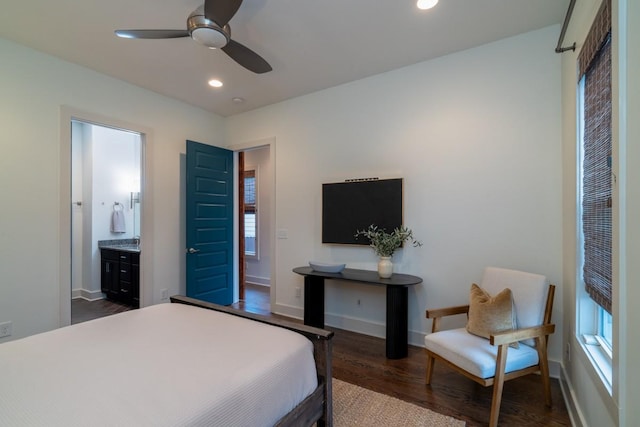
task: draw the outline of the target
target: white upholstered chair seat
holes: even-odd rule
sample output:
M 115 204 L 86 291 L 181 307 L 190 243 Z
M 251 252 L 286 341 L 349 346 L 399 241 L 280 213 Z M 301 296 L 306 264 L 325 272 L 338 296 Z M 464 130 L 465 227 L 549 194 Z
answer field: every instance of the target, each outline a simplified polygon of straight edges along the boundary
M 425 348 L 474 375 L 480 378 L 492 378 L 495 374 L 498 347 L 490 344 L 488 339 L 470 334 L 463 328 L 442 331 L 436 334 L 430 334 L 425 336 Z M 536 349 L 520 343 L 519 348 L 509 348 L 507 353 L 505 373 L 519 370 L 538 364 L 538 353 Z

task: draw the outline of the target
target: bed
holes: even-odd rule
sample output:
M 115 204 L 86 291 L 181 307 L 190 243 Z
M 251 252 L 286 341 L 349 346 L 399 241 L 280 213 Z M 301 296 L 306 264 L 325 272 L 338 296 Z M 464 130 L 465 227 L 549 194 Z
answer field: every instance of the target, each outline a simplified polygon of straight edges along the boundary
M 103 426 L 277 426 L 332 425 L 331 361 L 332 331 L 281 321 L 181 296 L 171 297 L 171 304 L 159 304 L 59 329 L 6 343 L 0 345 L 0 425 L 23 426 Z

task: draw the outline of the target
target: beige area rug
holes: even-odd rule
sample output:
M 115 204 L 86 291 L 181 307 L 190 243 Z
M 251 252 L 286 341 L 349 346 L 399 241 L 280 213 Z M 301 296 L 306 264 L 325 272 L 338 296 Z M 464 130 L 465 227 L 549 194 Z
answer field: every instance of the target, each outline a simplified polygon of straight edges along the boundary
M 348 383 L 333 378 L 333 418 L 335 427 L 368 426 L 410 427 L 415 426 L 458 427 L 465 426 L 465 422 L 451 417 L 445 416 L 410 403 Z

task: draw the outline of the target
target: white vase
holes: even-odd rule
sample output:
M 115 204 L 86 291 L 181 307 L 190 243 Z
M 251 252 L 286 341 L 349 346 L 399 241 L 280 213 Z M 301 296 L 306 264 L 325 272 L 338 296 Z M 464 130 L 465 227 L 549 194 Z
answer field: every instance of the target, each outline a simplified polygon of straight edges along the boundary
M 381 256 L 378 263 L 378 273 L 380 278 L 389 278 L 392 276 L 393 270 L 393 264 L 391 261 L 391 257 L 389 257 Z

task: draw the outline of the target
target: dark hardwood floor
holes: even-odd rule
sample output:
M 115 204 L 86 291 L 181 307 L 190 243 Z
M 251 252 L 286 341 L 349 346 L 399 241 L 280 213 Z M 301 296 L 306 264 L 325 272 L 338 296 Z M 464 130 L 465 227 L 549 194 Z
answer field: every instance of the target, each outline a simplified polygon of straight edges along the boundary
M 104 300 L 89 301 L 81 298 L 76 298 L 71 301 L 71 323 L 74 324 L 107 316 L 134 309 L 132 307 L 104 299 Z
M 466 421 L 467 426 L 478 426 L 487 425 L 489 421 L 489 413 L 492 397 L 492 387 L 483 387 L 437 362 L 431 385 L 427 386 L 424 381 L 426 370 L 424 348 L 409 346 L 409 357 L 398 360 L 390 360 L 385 358 L 385 341 L 381 339 L 347 331 L 329 328 L 335 332 L 333 358 L 333 376 L 341 380 L 359 385 L 365 388 L 392 396 L 441 413 Z M 536 375 L 531 375 L 506 382 L 504 386 L 499 426 L 571 426 L 570 421 L 562 395 L 558 380 L 552 378 L 552 408 L 547 408 L 544 403 L 541 379 Z
M 269 287 L 245 283 L 245 299 L 231 305 L 233 307 L 241 310 L 258 314 L 271 315 L 270 308 L 270 289 Z
M 488 425 L 492 393 L 492 387 L 483 387 L 436 362 L 432 385 L 426 386 L 424 382 L 425 372 L 425 357 L 423 348 L 410 346 L 407 359 L 390 360 L 385 357 L 385 340 L 348 331 L 330 328 L 335 333 L 333 351 L 333 376 L 341 380 L 412 403 L 465 421 L 469 427 Z M 505 382 L 499 422 L 499 426 L 571 426 L 570 421 L 557 379 L 552 379 L 552 408 L 545 408 L 540 378 L 536 374 Z M 269 297 L 268 288 L 257 286 L 247 286 L 245 300 L 234 304 L 235 308 L 273 317 L 284 318 L 269 312 Z

